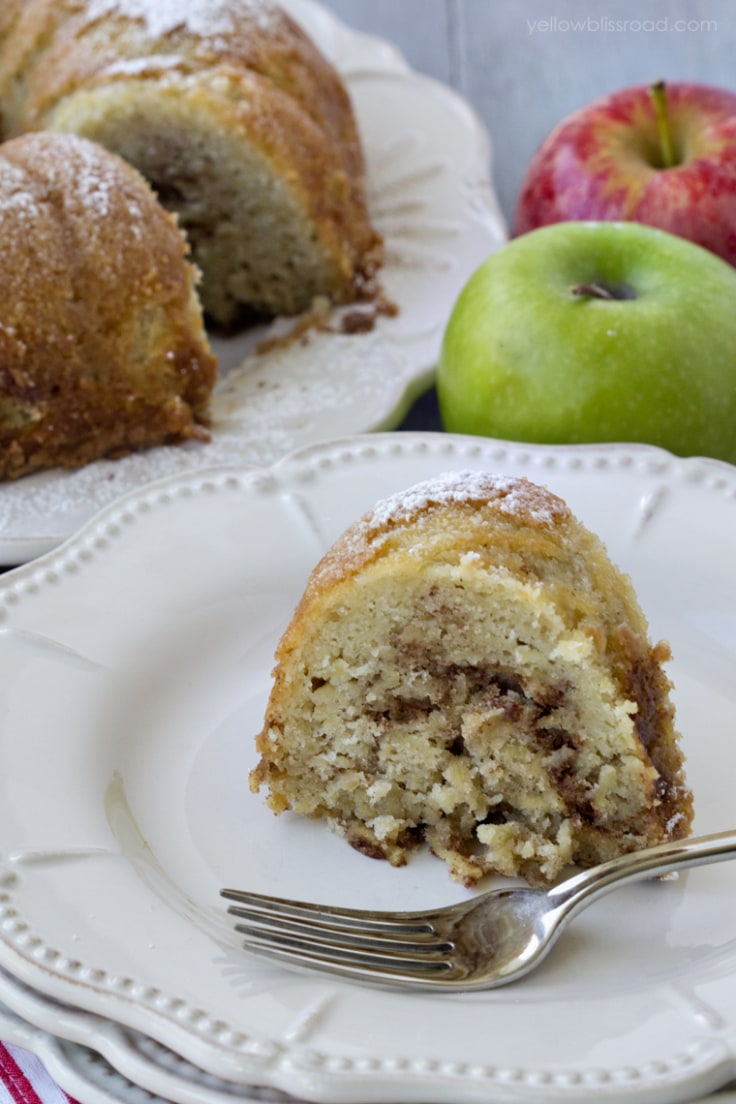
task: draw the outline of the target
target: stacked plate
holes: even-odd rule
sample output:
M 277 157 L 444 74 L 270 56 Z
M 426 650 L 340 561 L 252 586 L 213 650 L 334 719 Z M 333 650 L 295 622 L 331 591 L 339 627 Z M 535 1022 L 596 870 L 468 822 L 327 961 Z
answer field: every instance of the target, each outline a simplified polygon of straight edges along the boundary
M 264 469 L 214 469 L 150 484 L 105 509 L 58 549 L 7 575 L 0 593 L 0 675 L 4 685 L 0 785 L 0 1000 L 44 1033 L 44 1052 L 61 1074 L 91 1069 L 93 1050 L 133 1084 L 183 1104 L 253 1098 L 252 1085 L 318 1101 L 464 1102 L 513 1101 L 671 1101 L 710 1091 L 732 1078 L 736 1006 L 735 863 L 693 870 L 674 881 L 629 887 L 589 909 L 540 970 L 509 989 L 449 998 L 372 990 L 267 966 L 243 953 L 218 894 L 223 885 L 366 907 L 419 908 L 465 895 L 435 859 L 422 854 L 402 871 L 365 859 L 317 823 L 274 817 L 246 787 L 268 692 L 273 649 L 315 561 L 346 525 L 379 498 L 444 470 L 473 467 L 526 474 L 561 494 L 631 574 L 655 635 L 671 640 L 678 716 L 697 804 L 696 831 L 715 831 L 733 825 L 736 588 L 733 581 L 736 469 L 715 461 L 681 460 L 647 447 L 529 447 L 441 434 L 377 433 L 314 445 Z
M 82 473 L 43 475 L 2 493 L 2 560 L 35 559 L 3 577 L 0 587 L 0 1037 L 38 1052 L 60 1085 L 85 1104 L 138 1103 L 156 1098 L 188 1104 L 260 1100 L 437 1104 L 676 1101 L 715 1091 L 733 1078 L 736 1031 L 736 863 L 694 870 L 674 881 L 629 887 L 588 910 L 538 972 L 508 989 L 448 998 L 367 989 L 266 965 L 243 952 L 218 893 L 224 885 L 366 907 L 419 908 L 466 895 L 426 853 L 401 870 L 367 860 L 317 824 L 273 817 L 246 785 L 269 688 L 273 650 L 316 560 L 342 529 L 381 497 L 448 469 L 476 467 L 527 475 L 560 493 L 632 576 L 655 636 L 671 641 L 678 714 L 701 833 L 733 827 L 734 705 L 736 694 L 736 469 L 716 461 L 682 460 L 643 446 L 540 448 L 437 434 L 370 432 L 395 425 L 431 371 L 450 305 L 472 268 L 504 239 L 490 184 L 486 139 L 468 109 L 448 91 L 410 72 L 389 46 L 349 33 L 309 0 L 289 4 L 346 75 L 363 122 L 377 223 L 391 245 L 385 281 L 402 314 L 349 346 L 331 334 L 271 361 L 226 345 L 232 368 L 218 392 L 220 430 L 210 446 L 91 466 Z M 383 133 L 385 117 L 402 137 Z

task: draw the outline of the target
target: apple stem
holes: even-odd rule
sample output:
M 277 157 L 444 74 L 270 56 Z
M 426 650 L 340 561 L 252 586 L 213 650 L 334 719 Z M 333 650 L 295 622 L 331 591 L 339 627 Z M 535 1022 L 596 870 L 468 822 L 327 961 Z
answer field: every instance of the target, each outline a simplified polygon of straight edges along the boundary
M 664 168 L 672 168 L 677 162 L 673 148 L 665 81 L 661 79 L 650 86 L 650 93 L 653 103 L 657 125 L 662 166 Z
M 617 298 L 610 290 L 599 284 L 593 283 L 574 284 L 570 289 L 571 293 L 575 295 L 585 295 L 596 298 L 610 300 Z

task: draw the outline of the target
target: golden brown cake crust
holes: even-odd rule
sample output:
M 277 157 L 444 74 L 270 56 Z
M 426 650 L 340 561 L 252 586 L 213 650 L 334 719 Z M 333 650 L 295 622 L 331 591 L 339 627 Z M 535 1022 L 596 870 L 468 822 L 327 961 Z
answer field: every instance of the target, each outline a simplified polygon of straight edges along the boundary
M 262 758 L 251 779 L 253 789 L 267 785 L 271 808 L 325 817 L 359 850 L 403 864 L 408 849 L 424 838 L 456 876 L 471 885 L 486 872 L 522 875 L 535 883 L 553 880 L 568 861 L 589 865 L 623 852 L 687 834 L 693 816 L 663 663 L 670 656 L 666 645 L 650 645 L 646 622 L 630 581 L 612 564 L 600 540 L 584 528 L 559 497 L 530 481 L 480 472 L 451 473 L 388 499 L 347 530 L 316 567 L 277 651 L 274 684 L 257 746 Z
M 367 216 L 363 153 L 348 93 L 339 75 L 286 12 L 266 0 L 200 0 L 190 5 L 161 0 L 28 0 L 0 43 L 0 97 L 8 136 L 34 129 L 68 130 L 95 139 L 136 165 L 153 185 L 165 206 L 178 214 L 204 275 L 202 294 L 206 309 L 217 322 L 231 323 L 243 305 L 254 311 L 291 313 L 308 308 L 319 293 L 344 303 L 366 294 L 381 260 L 381 243 Z M 280 247 L 292 255 L 270 256 L 266 245 L 281 223 L 290 230 Z M 269 220 L 268 191 L 277 217 Z M 243 238 L 251 235 L 250 259 Z
M 161 444 L 206 437 L 209 401 L 217 364 L 208 346 L 195 289 L 196 273 L 187 258 L 187 245 L 173 218 L 163 210 L 143 178 L 121 159 L 93 143 L 72 136 L 36 132 L 0 145 L 0 238 L 3 244 L 3 264 L 0 268 L 0 479 L 13 478 L 53 466 L 78 466 L 95 459 Z

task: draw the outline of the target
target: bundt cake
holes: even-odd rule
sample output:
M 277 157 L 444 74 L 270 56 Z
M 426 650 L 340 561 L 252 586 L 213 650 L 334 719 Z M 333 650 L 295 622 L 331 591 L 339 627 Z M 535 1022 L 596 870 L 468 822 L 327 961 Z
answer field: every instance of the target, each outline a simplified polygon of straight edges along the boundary
M 250 316 L 296 313 L 307 309 L 318 296 L 339 304 L 371 295 L 382 243 L 370 224 L 366 208 L 363 154 L 350 100 L 340 76 L 295 22 L 269 0 L 74 0 L 13 0 L 0 22 L 0 101 L 6 138 L 37 129 L 72 132 L 98 141 L 136 166 L 152 185 L 164 206 L 177 214 L 203 276 L 200 293 L 207 316 L 226 327 Z
M 562 499 L 528 480 L 477 472 L 449 473 L 388 499 L 348 529 L 316 567 L 276 653 L 275 679 L 257 746 L 261 759 L 250 778 L 253 791 L 266 785 L 271 809 L 325 818 L 358 850 L 403 866 L 408 850 L 424 840 L 449 867 L 453 877 L 470 886 L 491 871 L 545 885 L 568 864 L 591 865 L 628 851 L 688 835 L 693 811 L 662 663 L 670 656 L 666 645 L 648 643 L 648 627 L 630 581 L 613 566 L 602 543 L 577 520 Z
M 0 238 L 3 244 L 3 263 L 0 267 L 0 478 L 9 479 L 54 466 L 75 467 L 101 457 L 205 436 L 209 399 L 216 375 L 216 361 L 209 349 L 195 288 L 196 272 L 187 258 L 187 245 L 173 218 L 160 205 L 150 187 L 135 169 L 97 144 L 71 135 L 33 132 L 0 145 Z

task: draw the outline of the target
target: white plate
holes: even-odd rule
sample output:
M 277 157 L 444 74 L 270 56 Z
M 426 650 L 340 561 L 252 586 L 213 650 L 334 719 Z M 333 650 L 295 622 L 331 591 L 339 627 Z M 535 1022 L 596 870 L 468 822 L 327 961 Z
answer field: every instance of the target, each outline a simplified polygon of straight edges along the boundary
M 102 1088 L 109 1093 L 114 1090 L 114 1099 L 128 1102 L 134 1090 L 138 1092 L 138 1103 L 142 1098 L 141 1089 L 168 1104 L 264 1104 L 301 1104 L 296 1098 L 271 1089 L 249 1087 L 222 1080 L 204 1072 L 145 1035 L 94 1015 L 71 1008 L 41 994 L 0 969 L 0 1038 L 5 1044 L 20 1046 L 37 1054 L 60 1086 L 73 1095 L 79 1104 L 97 1104 L 96 1093 Z M 71 1079 L 86 1078 L 82 1085 Z
M 79 1104 L 167 1104 L 159 1097 L 155 1097 L 124 1079 L 89 1050 L 64 1041 L 23 1021 L 0 1002 L 0 1036 L 16 1061 L 22 1062 L 24 1051 L 40 1060 L 54 1083 L 73 1098 Z M 37 1100 L 43 1101 L 43 1091 L 48 1088 L 38 1075 L 33 1085 Z M 62 1100 L 57 1088 L 50 1098 Z M 8 1092 L 4 1100 L 13 1101 Z
M 561 493 L 633 577 L 655 634 L 671 640 L 678 712 L 697 803 L 696 831 L 733 827 L 732 782 L 736 760 L 732 723 L 736 685 L 736 589 L 733 582 L 736 469 L 716 461 L 682 460 L 646 447 L 527 447 L 445 435 L 379 434 L 312 447 L 263 472 L 224 470 L 179 477 L 144 489 L 110 508 L 59 550 L 6 576 L 0 591 L 0 679 L 4 688 L 0 718 L 0 965 L 38 991 L 143 1032 L 221 1079 L 268 1086 L 321 1101 L 555 1101 L 560 1100 L 663 1101 L 701 1094 L 733 1077 L 736 1018 L 736 864 L 692 870 L 674 882 L 623 889 L 585 914 L 541 969 L 511 988 L 449 999 L 387 993 L 276 970 L 241 953 L 217 893 L 224 883 L 361 905 L 413 908 L 465 895 L 426 853 L 398 871 L 357 854 L 319 824 L 271 815 L 246 786 L 268 690 L 272 651 L 317 557 L 345 526 L 380 497 L 444 469 L 473 466 L 528 474 Z
M 56 469 L 2 485 L 0 492 L 0 565 L 20 564 L 54 547 L 105 504 L 153 479 L 225 464 L 263 466 L 297 448 L 335 436 L 398 426 L 413 400 L 431 383 L 442 334 L 457 294 L 473 270 L 505 240 L 506 232 L 490 179 L 491 152 L 488 135 L 468 105 L 449 88 L 410 70 L 393 46 L 374 38 L 351 31 L 314 0 L 288 0 L 287 6 L 342 73 L 352 97 L 365 148 L 370 209 L 374 223 L 385 239 L 386 263 L 381 276 L 388 297 L 399 305 L 399 317 L 379 320 L 372 332 L 356 336 L 312 332 L 307 343 L 258 356 L 252 351 L 266 333 L 292 325 L 281 321 L 237 338 L 212 341 L 220 359 L 221 379 L 213 393 L 213 441 L 154 449 L 116 461 L 99 461 L 72 473 Z
M 202 1074 L 187 1084 L 183 1082 L 181 1097 L 162 1096 L 125 1077 L 98 1052 L 89 1047 L 73 1043 L 24 1021 L 0 1002 L 0 1035 L 5 1045 L 14 1048 L 13 1057 L 18 1061 L 22 1060 L 21 1050 L 35 1055 L 44 1065 L 48 1075 L 57 1087 L 53 1099 L 58 1099 L 58 1087 L 74 1098 L 75 1104 L 171 1104 L 178 1099 L 189 1104 L 291 1104 L 295 1099 L 271 1090 L 250 1089 L 211 1094 L 206 1075 Z M 39 1090 L 38 1099 L 46 1099 L 43 1084 L 35 1082 L 33 1087 Z M 719 1096 L 717 1104 L 732 1104 Z
M 208 1075 L 146 1036 L 96 1016 L 62 1005 L 26 986 L 4 971 L 0 971 L 0 1038 L 7 1044 L 29 1050 L 41 1058 L 60 1086 L 75 1097 L 78 1104 L 180 1104 L 299 1104 L 297 1099 L 274 1090 L 241 1086 Z M 736 1086 L 723 1088 L 692 1104 L 736 1104 Z M 84 1039 L 84 1044 L 72 1042 L 77 1038 Z

